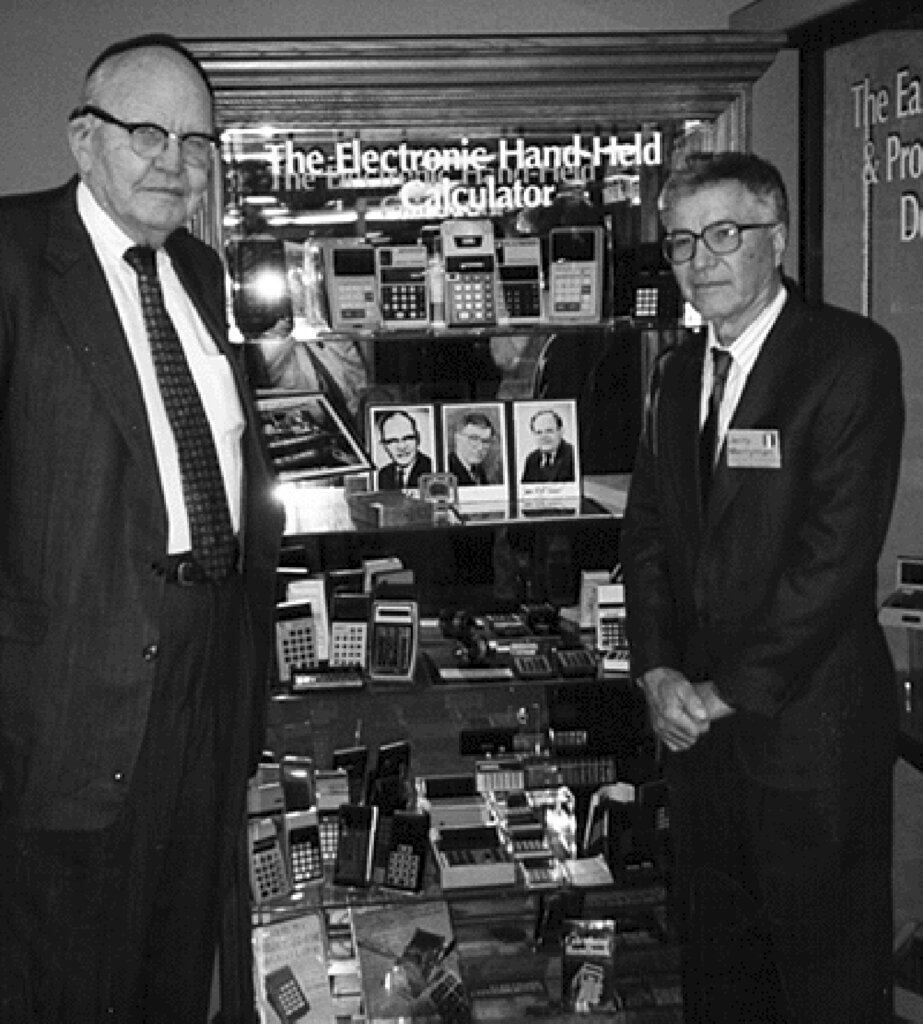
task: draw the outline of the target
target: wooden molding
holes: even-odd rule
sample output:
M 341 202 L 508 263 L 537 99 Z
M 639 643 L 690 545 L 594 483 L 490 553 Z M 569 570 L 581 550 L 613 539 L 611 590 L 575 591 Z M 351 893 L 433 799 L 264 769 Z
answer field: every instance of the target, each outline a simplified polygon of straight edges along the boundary
M 725 32 L 648 33 L 498 36 L 323 39 L 186 40 L 201 60 L 215 88 L 219 122 L 223 127 L 294 123 L 343 132 L 361 131 L 365 139 L 399 130 L 408 138 L 528 133 L 605 132 L 686 119 L 715 120 L 734 105 L 746 105 L 752 83 L 762 75 L 786 41 L 781 34 Z

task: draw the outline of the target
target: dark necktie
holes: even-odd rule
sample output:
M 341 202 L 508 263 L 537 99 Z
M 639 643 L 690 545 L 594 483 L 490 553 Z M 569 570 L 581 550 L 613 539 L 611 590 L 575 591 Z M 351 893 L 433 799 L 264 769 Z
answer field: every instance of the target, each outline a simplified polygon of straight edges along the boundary
M 237 549 L 222 476 L 210 426 L 178 335 L 166 308 L 157 272 L 155 251 L 148 247 L 138 246 L 126 250 L 124 258 L 137 274 L 144 322 L 148 334 L 157 380 L 177 448 L 184 501 L 189 519 L 193 557 L 209 579 L 223 579 L 233 567 Z
M 703 506 L 707 505 L 709 491 L 717 454 L 717 445 L 720 409 L 732 360 L 731 354 L 724 348 L 714 348 L 712 352 L 713 356 L 713 380 L 706 419 L 700 438 L 699 452 L 700 456 L 700 481 L 702 493 Z

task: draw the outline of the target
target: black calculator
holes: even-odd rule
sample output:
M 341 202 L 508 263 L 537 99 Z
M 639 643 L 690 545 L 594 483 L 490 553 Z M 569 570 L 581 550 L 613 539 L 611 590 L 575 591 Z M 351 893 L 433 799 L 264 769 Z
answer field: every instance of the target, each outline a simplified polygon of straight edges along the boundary
M 291 968 L 287 965 L 268 974 L 265 981 L 267 997 L 271 1006 L 283 1024 L 295 1021 L 307 1015 L 310 1009 L 310 1005 Z

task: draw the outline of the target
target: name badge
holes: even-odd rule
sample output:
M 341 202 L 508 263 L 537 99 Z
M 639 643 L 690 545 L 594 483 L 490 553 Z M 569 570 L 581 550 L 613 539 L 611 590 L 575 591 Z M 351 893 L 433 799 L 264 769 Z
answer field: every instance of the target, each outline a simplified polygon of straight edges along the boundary
M 781 451 L 779 433 L 778 429 L 729 429 L 726 440 L 726 457 L 728 468 L 781 469 Z

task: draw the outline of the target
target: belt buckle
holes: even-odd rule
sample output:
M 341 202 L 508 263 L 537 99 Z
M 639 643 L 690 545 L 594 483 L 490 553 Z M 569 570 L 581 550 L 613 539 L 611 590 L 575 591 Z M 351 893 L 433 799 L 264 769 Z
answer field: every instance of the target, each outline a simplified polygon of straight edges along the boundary
M 185 560 L 176 565 L 176 580 L 179 585 L 184 586 L 193 586 L 197 584 L 201 581 L 201 573 L 200 568 L 196 562 L 192 560 Z

